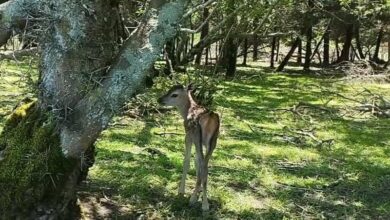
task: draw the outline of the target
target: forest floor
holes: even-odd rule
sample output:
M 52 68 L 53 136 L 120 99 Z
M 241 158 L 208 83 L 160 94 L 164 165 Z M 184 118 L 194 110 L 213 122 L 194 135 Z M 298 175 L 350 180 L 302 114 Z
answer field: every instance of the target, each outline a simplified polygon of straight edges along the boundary
M 137 107 L 114 119 L 110 128 L 105 131 L 97 143 L 97 153 L 95 165 L 91 169 L 87 181 L 80 187 L 79 200 L 83 218 L 90 219 L 196 219 L 200 218 L 225 219 L 390 219 L 390 119 L 382 117 L 371 106 L 390 99 L 390 84 L 385 82 L 353 80 L 342 78 L 318 77 L 313 74 L 301 74 L 297 71 L 277 74 L 258 66 L 239 67 L 237 78 L 228 81 L 216 79 L 217 91 L 214 98 L 214 108 L 221 115 L 222 121 L 220 137 L 210 165 L 209 183 L 210 213 L 202 214 L 200 202 L 191 208 L 188 203 L 190 193 L 195 183 L 195 172 L 192 166 L 188 179 L 185 198 L 177 197 L 178 184 L 181 176 L 184 145 L 184 133 L 180 116 L 176 111 L 168 111 L 164 114 L 158 113 L 155 101 L 168 84 L 160 78 L 154 88 L 138 98 L 132 105 Z M 29 68 L 25 65 L 3 62 L 0 66 L 0 129 L 11 110 L 29 91 L 26 87 L 31 81 L 23 75 Z

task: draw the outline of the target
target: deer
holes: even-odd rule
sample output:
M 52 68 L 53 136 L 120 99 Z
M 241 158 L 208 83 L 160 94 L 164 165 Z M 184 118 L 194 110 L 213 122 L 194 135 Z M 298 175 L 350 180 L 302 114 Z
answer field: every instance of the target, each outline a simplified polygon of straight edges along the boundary
M 158 103 L 164 106 L 172 106 L 177 108 L 183 119 L 185 134 L 185 149 L 183 165 L 183 171 L 178 191 L 178 194 L 182 196 L 185 194 L 185 184 L 186 178 L 190 165 L 192 146 L 194 143 L 195 147 L 195 152 L 196 184 L 190 198 L 190 205 L 192 205 L 198 201 L 200 191 L 202 191 L 202 211 L 209 211 L 209 204 L 207 196 L 208 166 L 209 161 L 216 146 L 219 133 L 220 122 L 219 115 L 198 104 L 194 99 L 192 95 L 194 88 L 192 84 L 187 86 L 179 85 L 172 86 L 167 93 L 158 99 Z M 205 147 L 205 152 L 203 151 Z

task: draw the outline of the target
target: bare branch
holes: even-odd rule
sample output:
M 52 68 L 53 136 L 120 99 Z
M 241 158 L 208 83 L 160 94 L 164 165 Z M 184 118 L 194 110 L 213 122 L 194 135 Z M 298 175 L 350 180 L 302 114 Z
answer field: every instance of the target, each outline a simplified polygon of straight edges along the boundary
M 25 26 L 25 20 L 28 16 L 28 15 L 36 10 L 41 2 L 40 0 L 13 0 L 0 4 L 0 12 L 1 16 L 0 23 L 0 46 L 5 44 L 11 36 L 12 30 L 19 29 L 23 29 Z
M 183 17 L 184 19 L 189 17 L 190 16 L 195 12 L 204 8 L 210 5 L 216 1 L 217 0 L 210 0 L 206 2 L 192 8 L 183 15 Z

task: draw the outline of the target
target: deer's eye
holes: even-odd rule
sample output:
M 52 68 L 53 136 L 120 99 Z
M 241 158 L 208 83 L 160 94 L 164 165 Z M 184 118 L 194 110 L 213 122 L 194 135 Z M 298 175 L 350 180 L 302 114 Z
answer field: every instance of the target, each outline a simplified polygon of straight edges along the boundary
M 175 97 L 179 96 L 176 94 L 172 94 L 171 97 L 175 98 Z

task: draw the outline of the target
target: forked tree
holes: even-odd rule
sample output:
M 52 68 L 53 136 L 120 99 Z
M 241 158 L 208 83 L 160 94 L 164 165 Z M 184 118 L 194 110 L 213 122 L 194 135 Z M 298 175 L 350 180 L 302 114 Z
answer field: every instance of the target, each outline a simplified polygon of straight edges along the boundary
M 32 34 L 37 35 L 40 40 L 39 91 L 37 101 L 33 102 L 27 100 L 19 105 L 7 122 L 0 138 L 0 217 L 5 219 L 48 218 L 65 217 L 75 200 L 75 187 L 89 164 L 94 142 L 123 104 L 143 88 L 145 77 L 163 49 L 164 44 L 176 34 L 178 25 L 185 11 L 185 7 L 189 0 L 151 0 L 147 10 L 135 32 L 122 44 L 118 44 L 118 37 L 113 29 L 118 21 L 118 0 L 11 0 L 0 5 L 0 43 L 6 42 L 14 29 L 33 23 L 41 28 L 35 28 Z

